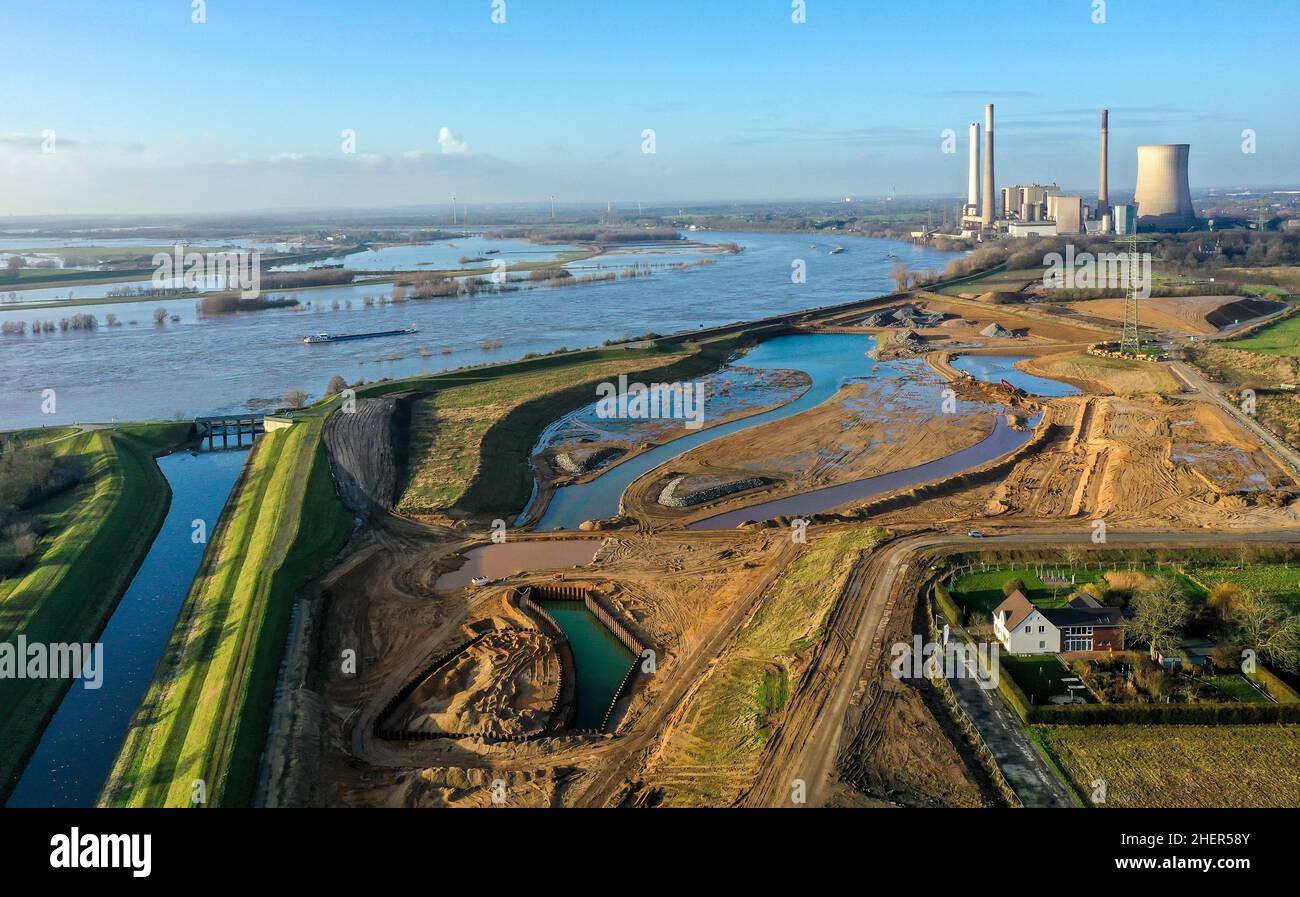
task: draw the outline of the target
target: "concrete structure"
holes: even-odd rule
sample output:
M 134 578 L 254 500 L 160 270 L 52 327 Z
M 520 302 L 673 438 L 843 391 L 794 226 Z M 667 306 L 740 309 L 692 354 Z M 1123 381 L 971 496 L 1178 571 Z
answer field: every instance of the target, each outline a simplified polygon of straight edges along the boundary
M 1111 207 L 1114 226 L 1113 233 L 1118 234 L 1130 234 L 1136 232 L 1136 207 L 1131 204 L 1118 204 Z
M 980 131 L 978 122 L 971 122 L 969 129 L 969 163 L 966 214 L 971 215 L 978 214 L 980 200 L 979 183 L 979 147 Z
M 1188 168 L 1189 144 L 1165 144 L 1139 146 L 1136 192 L 1134 198 L 1138 208 L 1138 225 L 1143 228 L 1163 230 L 1179 230 L 1194 227 L 1196 220 L 1189 189 Z
M 1105 606 L 1088 596 L 1073 599 L 1066 607 L 1047 609 L 1037 607 L 1019 590 L 1013 592 L 994 610 L 994 635 L 1006 650 L 1013 655 L 1072 652 L 1114 651 L 1123 649 L 1122 613 L 1119 608 Z
M 1109 209 L 1108 192 L 1108 110 L 1102 109 L 1101 114 L 1100 147 L 1100 164 L 1098 198 L 1095 218 L 1104 218 Z
M 1057 232 L 1057 224 L 1053 221 L 1013 221 L 1007 223 L 1007 234 L 1012 237 L 1043 236 L 1055 236 Z
M 1049 217 L 1056 221 L 1057 233 L 1062 235 L 1079 234 L 1084 231 L 1083 203 L 1081 196 L 1070 196 L 1061 195 L 1049 197 Z
M 995 206 L 996 193 L 994 169 L 994 104 L 986 104 L 985 111 L 984 156 L 983 165 L 982 204 L 981 218 L 984 229 L 992 229 L 995 217 Z

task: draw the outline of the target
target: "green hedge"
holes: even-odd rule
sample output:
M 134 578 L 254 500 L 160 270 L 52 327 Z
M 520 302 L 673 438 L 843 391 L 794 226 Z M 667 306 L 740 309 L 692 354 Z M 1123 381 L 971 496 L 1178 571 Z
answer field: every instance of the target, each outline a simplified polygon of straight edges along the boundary
M 1024 698 L 1008 676 L 999 676 L 999 691 L 1025 724 L 1064 725 L 1226 725 L 1300 723 L 1300 704 L 1207 703 L 1199 704 L 1143 704 L 1029 705 L 1022 701 L 1018 708 L 1015 698 L 1008 698 L 1008 693 Z
M 941 582 L 937 582 L 934 587 L 934 594 L 936 603 L 941 613 L 950 624 L 959 626 L 963 625 L 963 615 L 953 600 L 946 586 Z

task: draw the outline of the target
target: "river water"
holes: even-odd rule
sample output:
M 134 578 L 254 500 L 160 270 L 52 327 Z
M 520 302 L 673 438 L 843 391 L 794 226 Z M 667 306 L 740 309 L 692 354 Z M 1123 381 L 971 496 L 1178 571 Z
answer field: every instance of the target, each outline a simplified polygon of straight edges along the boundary
M 79 681 L 72 685 L 45 731 L 6 805 L 10 807 L 93 807 L 128 730 L 129 724 L 147 689 L 201 561 L 206 545 L 192 541 L 193 521 L 202 520 L 211 535 L 248 452 L 233 450 L 221 452 L 178 452 L 157 461 L 172 490 L 172 500 L 161 530 L 99 639 L 103 646 L 103 682 L 99 689 L 85 689 Z
M 583 601 L 543 600 L 539 604 L 549 612 L 568 638 L 573 653 L 577 684 L 577 708 L 575 728 L 596 729 L 600 727 L 619 686 L 636 658 L 586 607 Z
M 579 348 L 652 332 L 666 333 L 747 320 L 879 295 L 892 289 L 890 269 L 899 260 L 916 269 L 941 268 L 953 254 L 896 241 L 836 236 L 846 252 L 828 256 L 828 239 L 801 234 L 710 232 L 690 235 L 698 241 L 739 243 L 745 250 L 737 255 L 715 255 L 711 264 L 604 283 L 558 289 L 545 288 L 364 307 L 363 298 L 388 294 L 389 286 L 347 286 L 299 292 L 313 310 L 276 309 L 217 318 L 198 318 L 193 299 L 108 304 L 43 312 L 0 310 L 0 321 L 30 321 L 86 311 L 99 317 L 99 330 L 0 336 L 0 373 L 7 387 L 0 396 L 0 429 L 91 421 L 133 420 L 264 409 L 279 404 L 285 392 L 299 388 L 318 398 L 334 374 L 352 381 L 408 376 L 561 348 Z M 399 329 L 413 324 L 420 328 L 415 336 L 304 346 L 302 336 L 322 331 L 346 333 Z M 156 328 L 150 314 L 159 304 L 182 320 Z M 806 264 L 806 283 L 793 283 L 792 264 Z M 123 326 L 104 327 L 108 313 L 116 314 Z M 47 388 L 57 397 L 52 414 L 48 412 Z

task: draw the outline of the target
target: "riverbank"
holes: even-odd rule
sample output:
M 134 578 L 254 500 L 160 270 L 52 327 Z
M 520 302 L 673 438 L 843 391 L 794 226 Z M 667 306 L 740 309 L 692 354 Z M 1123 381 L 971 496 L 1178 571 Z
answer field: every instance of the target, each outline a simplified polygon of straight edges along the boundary
M 311 578 L 318 575 L 348 540 L 353 522 L 335 493 L 322 440 L 325 421 L 336 401 L 296 416 L 294 425 L 260 438 L 221 516 L 165 653 L 100 798 L 101 806 L 243 806 L 251 802 L 277 673 L 295 597 Z M 205 782 L 203 795 L 193 793 L 196 779 Z
M 0 642 L 13 643 L 20 633 L 31 643 L 88 643 L 96 640 L 144 558 L 166 514 L 172 493 L 154 459 L 178 447 L 189 435 L 190 423 L 158 422 L 76 432 L 56 431 L 47 443 L 60 461 L 80 468 L 82 477 L 77 486 L 30 509 L 45 531 L 32 562 L 15 576 L 0 580 Z M 4 738 L 0 740 L 0 800 L 7 799 L 44 729 L 73 680 L 53 678 L 25 679 L 0 678 L 0 707 L 4 707 Z

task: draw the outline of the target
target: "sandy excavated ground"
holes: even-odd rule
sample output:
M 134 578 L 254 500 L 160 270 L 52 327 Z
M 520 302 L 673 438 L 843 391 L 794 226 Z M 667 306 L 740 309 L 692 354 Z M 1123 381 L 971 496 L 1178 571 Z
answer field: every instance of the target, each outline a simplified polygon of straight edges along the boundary
M 684 474 L 701 484 L 759 475 L 776 481 L 761 499 L 913 466 L 975 443 L 992 429 L 995 395 L 986 387 L 955 385 L 973 403 L 946 417 L 938 404 L 952 370 L 918 361 L 892 362 L 923 388 L 910 400 L 885 376 L 850 384 L 824 406 L 696 449 L 633 485 L 624 506 L 641 527 L 609 531 L 594 563 L 564 576 L 595 591 L 655 647 L 659 672 L 638 682 L 611 735 L 564 735 L 520 743 L 489 743 L 473 738 L 399 744 L 374 738 L 370 729 L 383 706 L 433 658 L 468 639 L 467 624 L 500 632 L 421 685 L 401 713 L 406 723 L 447 730 L 521 732 L 537 725 L 537 708 L 547 703 L 557 667 L 547 638 L 503 599 L 504 587 L 436 595 L 432 585 L 464 537 L 383 514 L 322 586 L 299 650 L 305 672 L 288 690 L 294 709 L 287 763 L 274 792 L 278 803 L 374 806 L 491 806 L 499 782 L 509 806 L 563 806 L 645 801 L 675 776 L 716 775 L 719 769 L 647 768 L 673 730 L 672 720 L 761 606 L 768 587 L 798 552 L 784 530 L 681 533 L 682 522 L 726 509 L 726 503 L 699 505 L 683 516 L 653 504 L 667 472 Z M 1093 395 L 1043 400 L 1052 438 L 1005 473 L 867 520 L 896 527 L 1030 528 L 1103 519 L 1122 527 L 1260 529 L 1294 526 L 1300 516 L 1287 505 L 1297 487 L 1224 411 L 1195 397 Z M 860 671 L 830 802 L 839 805 L 919 804 L 976 805 L 990 802 L 990 790 L 925 683 L 899 682 L 870 665 Z M 987 348 L 1040 357 L 1072 351 L 1107 332 L 1091 323 L 1105 316 L 922 298 L 929 309 L 958 313 L 966 320 L 930 331 L 935 348 Z M 382 505 L 391 477 L 385 451 L 371 470 L 359 455 L 344 453 L 358 504 Z M 845 616 L 808 648 L 810 665 L 842 649 L 856 621 Z M 904 638 L 919 625 L 902 601 L 881 637 Z M 1029 334 L 1022 340 L 981 340 L 976 327 L 993 321 Z M 379 439 L 385 416 L 379 408 L 354 423 Z M 342 672 L 338 658 L 349 649 L 359 658 L 356 674 Z M 785 719 L 781 737 L 803 738 L 802 720 Z M 733 504 L 760 501 L 751 491 Z M 532 581 L 527 572 L 506 582 Z
M 507 629 L 492 632 L 422 681 L 383 723 L 386 727 L 415 732 L 479 733 L 494 736 L 528 735 L 544 731 L 550 720 L 550 709 L 560 689 L 560 661 L 550 637 L 536 630 Z
M 1125 526 L 1162 529 L 1208 528 L 1261 529 L 1288 527 L 1300 522 L 1300 506 L 1291 507 L 1298 485 L 1225 414 L 1210 404 L 1182 400 L 1156 401 L 1098 396 L 1051 400 L 1052 420 L 1062 425 L 1056 440 L 1041 452 L 1021 461 L 1001 483 L 972 487 L 882 516 L 881 523 L 969 521 L 990 516 L 1005 524 L 1046 519 L 1079 519 L 1082 526 L 1097 518 Z
M 733 435 L 695 449 L 635 483 L 624 500 L 631 512 L 660 523 L 680 523 L 739 506 L 824 486 L 853 481 L 921 464 L 979 442 L 992 431 L 998 407 L 982 402 L 960 402 L 955 413 L 943 414 L 943 391 L 950 385 L 932 369 L 917 361 L 896 361 L 891 364 L 904 370 L 902 378 L 882 376 L 847 385 L 830 401 L 797 416 Z M 715 484 L 758 476 L 774 481 L 770 487 L 741 493 L 727 502 L 713 502 L 681 511 L 663 507 L 656 501 L 664 485 L 675 476 L 685 476 L 678 491 L 685 494 Z
M 1207 321 L 1207 316 L 1221 307 L 1240 301 L 1241 296 L 1221 296 L 1149 297 L 1139 301 L 1139 318 L 1142 323 L 1156 328 L 1201 335 L 1215 333 L 1219 328 Z M 1120 298 L 1088 300 L 1071 303 L 1073 307 L 1082 313 L 1112 320 L 1123 324 L 1125 300 Z

